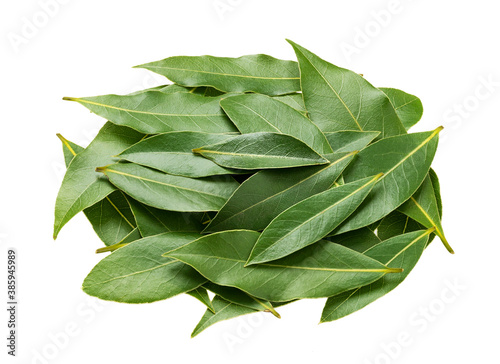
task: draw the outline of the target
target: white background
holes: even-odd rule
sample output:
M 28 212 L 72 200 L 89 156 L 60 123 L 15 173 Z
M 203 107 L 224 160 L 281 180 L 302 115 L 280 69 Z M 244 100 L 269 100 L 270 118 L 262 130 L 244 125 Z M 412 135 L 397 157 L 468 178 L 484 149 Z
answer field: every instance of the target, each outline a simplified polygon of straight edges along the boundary
M 135 1 L 59 0 L 57 8 L 41 6 L 50 0 L 3 1 L 0 7 L 1 177 L 0 200 L 0 292 L 5 292 L 5 264 L 7 247 L 17 247 L 19 258 L 19 351 L 16 360 L 6 356 L 6 313 L 0 304 L 0 361 L 22 363 L 156 363 L 218 359 L 223 362 L 285 361 L 295 363 L 318 359 L 323 363 L 445 363 L 498 362 L 498 256 L 500 248 L 498 233 L 498 165 L 500 80 L 499 9 L 493 0 L 402 1 L 283 1 L 245 0 Z M 333 63 L 362 73 L 373 85 L 400 88 L 420 97 L 425 107 L 424 118 L 414 130 L 423 131 L 445 125 L 434 166 L 440 177 L 444 204 L 444 228 L 456 254 L 450 255 L 436 239 L 407 280 L 396 290 L 363 310 L 336 322 L 317 325 L 324 300 L 303 301 L 281 308 L 281 321 L 265 313 L 217 324 L 191 340 L 189 335 L 205 310 L 199 302 L 186 295 L 153 304 L 137 305 L 106 303 L 87 297 L 80 288 L 85 275 L 101 257 L 93 253 L 100 243 L 82 213 L 65 226 L 56 242 L 52 240 L 53 207 L 64 169 L 58 132 L 74 142 L 86 145 L 104 122 L 76 103 L 62 102 L 62 96 L 90 96 L 109 93 L 126 93 L 165 82 L 162 78 L 131 66 L 175 55 L 202 55 L 235 56 L 263 52 L 280 58 L 293 59 L 294 53 L 284 39 L 288 37 Z

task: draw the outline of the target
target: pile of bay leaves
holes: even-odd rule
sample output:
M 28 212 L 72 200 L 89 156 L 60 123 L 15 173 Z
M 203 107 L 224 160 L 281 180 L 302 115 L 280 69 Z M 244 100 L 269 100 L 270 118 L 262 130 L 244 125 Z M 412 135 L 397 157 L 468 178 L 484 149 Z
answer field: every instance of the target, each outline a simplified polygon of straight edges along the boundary
M 442 209 L 438 177 L 430 167 L 436 151 L 440 128 L 428 132 L 410 133 L 406 131 L 422 117 L 422 104 L 417 97 L 393 88 L 376 88 L 358 74 L 331 64 L 290 40 L 299 62 L 281 60 L 265 55 L 251 55 L 238 58 L 177 56 L 139 66 L 167 77 L 174 83 L 128 94 L 65 99 L 77 102 L 108 121 L 85 149 L 61 137 L 67 169 L 56 201 L 54 237 L 77 212 L 83 211 L 106 246 L 97 251 L 111 253 L 95 266 L 83 283 L 84 292 L 102 299 L 130 303 L 156 302 L 186 292 L 208 307 L 192 336 L 219 321 L 264 310 L 280 318 L 276 308 L 302 298 L 327 298 L 320 321 L 333 321 L 358 310 L 394 289 L 410 272 L 426 247 L 436 234 L 451 253 L 441 225 Z

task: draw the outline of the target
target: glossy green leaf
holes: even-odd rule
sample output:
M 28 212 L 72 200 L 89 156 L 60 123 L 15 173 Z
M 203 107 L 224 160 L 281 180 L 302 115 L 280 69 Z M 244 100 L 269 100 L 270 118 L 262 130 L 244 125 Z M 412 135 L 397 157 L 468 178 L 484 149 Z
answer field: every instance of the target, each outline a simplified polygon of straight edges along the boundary
M 222 99 L 220 103 L 223 109 L 242 134 L 262 132 L 280 133 L 292 136 L 308 145 L 312 149 L 321 154 L 327 154 L 333 152 L 325 136 L 319 128 L 309 119 L 299 111 L 275 99 L 268 96 L 257 94 L 245 94 L 241 95 L 232 96 Z
M 416 193 L 411 196 L 409 200 L 399 207 L 398 210 L 428 228 L 435 227 L 436 229 L 436 233 L 440 238 L 447 249 L 450 253 L 454 253 L 453 250 L 445 238 L 439 212 L 433 184 L 429 175 L 427 175 Z
M 187 244 L 201 235 L 193 233 L 167 233 L 141 239 L 119 249 L 99 262 L 84 280 L 82 289 L 88 294 L 106 300 L 130 303 L 144 303 L 157 301 L 169 298 L 182 293 L 190 291 L 202 285 L 206 280 L 190 267 L 173 259 L 162 257 L 162 254 Z
M 221 208 L 229 197 L 239 185 L 234 179 L 228 176 L 207 177 L 203 179 L 196 179 L 171 175 L 131 163 L 119 163 L 96 169 L 108 176 L 111 183 L 135 199 L 147 205 L 161 209 L 176 211 L 216 211 Z
M 379 238 L 383 241 L 403 234 L 415 231 L 424 229 L 424 226 L 423 226 L 406 215 L 396 210 L 388 215 L 382 219 L 377 229 L 377 234 Z
M 224 286 L 217 285 L 211 282 L 204 283 L 204 285 L 207 289 L 219 296 L 230 302 L 259 311 L 265 310 L 270 312 L 278 318 L 282 318 L 275 310 L 272 304 L 268 301 L 257 298 L 250 295 L 236 288 Z
M 381 133 L 378 132 L 344 131 L 340 131 L 336 132 L 330 132 L 324 133 L 328 141 L 335 153 L 348 152 L 359 151 L 366 147 L 370 143 Z
M 70 141 L 65 138 L 60 134 L 56 134 L 61 141 L 63 146 L 63 153 L 65 162 L 65 166 L 68 167 L 70 163 L 76 155 L 86 149 Z
M 256 232 L 245 230 L 232 230 L 204 236 L 178 249 L 168 252 L 166 256 L 174 258 L 192 266 L 210 281 L 220 285 L 238 288 L 253 296 L 270 301 L 288 301 L 299 298 L 310 298 L 329 297 L 347 290 L 371 283 L 387 273 L 401 271 L 397 269 L 389 269 L 377 261 L 337 244 L 326 241 L 321 241 L 285 258 L 269 263 L 260 264 L 248 267 L 244 266 L 260 234 Z
M 159 170 L 170 174 L 188 177 L 202 177 L 227 174 L 242 173 L 236 170 L 231 170 L 220 166 L 208 159 L 193 153 L 192 149 L 198 148 L 206 145 L 218 143 L 229 139 L 235 135 L 228 134 L 211 134 L 199 132 L 171 132 L 156 135 L 141 141 L 122 152 L 119 157 L 129 161 Z
M 374 246 L 380 243 L 381 239 L 368 227 L 366 227 L 359 229 L 355 230 L 342 234 L 333 236 L 326 239 L 333 242 L 342 245 L 361 253 Z
M 224 142 L 194 149 L 193 152 L 200 154 L 207 158 L 224 167 L 242 169 L 259 169 L 284 168 L 323 164 L 328 163 L 328 160 L 322 157 L 301 141 L 285 134 L 268 133 L 264 132 L 239 135 L 232 138 Z
M 423 107 L 421 102 L 419 98 L 415 96 L 400 90 L 392 88 L 378 88 L 386 94 L 394 108 L 402 123 L 406 130 L 408 130 L 420 120 L 422 116 L 423 112 Z
M 254 246 L 247 262 L 247 266 L 272 261 L 286 256 L 318 241 L 324 237 L 355 211 L 371 190 L 374 185 L 381 176 L 381 174 L 374 177 L 365 178 L 319 193 L 301 201 L 287 209 L 275 218 L 264 230 Z
M 280 95 L 300 91 L 299 72 L 296 62 L 277 59 L 267 55 L 260 54 L 256 55 L 249 55 L 236 58 L 205 56 L 180 56 L 170 57 L 162 60 L 141 65 L 136 67 L 144 68 L 163 75 L 175 83 L 185 86 L 210 86 L 225 92 L 246 92 L 250 91 L 270 95 Z
M 144 237 L 155 235 L 167 232 L 199 232 L 203 229 L 202 218 L 203 214 L 201 213 L 182 212 L 162 210 L 143 204 L 129 197 L 128 199 L 139 230 Z
M 96 137 L 87 148 L 76 155 L 69 165 L 63 180 L 56 200 L 54 230 L 54 238 L 56 238 L 62 227 L 74 216 L 79 212 L 91 206 L 100 201 L 116 189 L 114 186 L 100 174 L 95 172 L 95 168 L 107 164 L 113 163 L 113 159 L 111 156 L 115 155 L 141 139 L 143 135 L 128 128 L 114 125 L 110 123 L 106 123 L 101 129 Z
M 158 91 L 149 91 L 138 94 L 132 95 L 108 95 L 80 98 L 65 97 L 64 100 L 76 101 L 98 115 L 116 124 L 127 126 L 140 132 L 148 134 L 153 134 L 174 131 L 199 131 L 211 133 L 220 133 L 233 132 L 237 130 L 221 109 L 219 103 L 221 96 L 213 97 L 205 97 L 196 94 L 180 92 L 166 94 Z
M 262 230 L 277 216 L 282 212 L 299 201 L 330 188 L 345 168 L 352 160 L 355 153 L 327 155 L 331 162 L 326 165 L 297 168 L 286 170 L 266 170 L 258 172 L 242 183 L 206 228 L 205 232 L 212 232 L 235 229 Z
M 215 313 L 208 309 L 207 310 L 200 321 L 192 332 L 191 337 L 194 337 L 210 326 L 218 322 L 244 315 L 257 312 L 256 310 L 243 306 L 235 304 L 226 300 L 219 296 L 215 296 L 212 301 L 212 305 L 215 311 Z
M 377 131 L 381 132 L 380 138 L 396 135 L 403 134 L 405 130 L 388 97 L 381 91 L 373 86 L 357 73 L 336 66 L 325 61 L 309 51 L 289 40 L 298 58 L 301 77 L 301 86 L 306 108 L 311 119 L 323 132 L 331 132 L 344 130 Z
M 195 298 L 204 304 L 207 308 L 207 309 L 213 313 L 215 313 L 215 310 L 209 297 L 206 289 L 202 287 L 197 287 L 197 288 L 186 293 L 191 296 Z
M 361 205 L 354 215 L 350 217 L 338 228 L 337 233 L 353 230 L 369 225 L 381 219 L 399 206 L 413 195 L 425 178 L 429 169 L 438 144 L 438 136 L 441 126 L 434 131 L 401 135 L 383 139 L 367 147 L 357 154 L 356 159 L 343 173 L 346 183 L 381 172 L 385 173 L 375 185 L 367 198 Z
M 326 303 L 321 318 L 321 322 L 333 321 L 350 314 L 362 308 L 396 288 L 409 274 L 418 261 L 427 243 L 428 237 L 431 231 L 424 231 L 420 230 L 402 235 L 386 240 L 364 252 L 365 255 L 381 262 L 390 267 L 403 269 L 403 273 L 387 275 L 369 285 L 354 289 L 329 298 Z

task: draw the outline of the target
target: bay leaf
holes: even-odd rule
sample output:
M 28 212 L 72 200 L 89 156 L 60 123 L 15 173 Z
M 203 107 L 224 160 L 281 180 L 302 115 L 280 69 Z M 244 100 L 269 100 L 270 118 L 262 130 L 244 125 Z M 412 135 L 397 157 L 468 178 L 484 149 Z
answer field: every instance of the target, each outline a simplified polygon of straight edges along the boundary
M 101 129 L 95 139 L 91 142 L 87 148 L 76 155 L 69 165 L 63 180 L 56 200 L 54 230 L 54 240 L 63 226 L 74 216 L 79 212 L 89 207 L 103 199 L 116 189 L 107 179 L 103 178 L 101 174 L 95 172 L 95 168 L 107 164 L 113 163 L 113 158 L 111 156 L 115 155 L 141 139 L 143 135 L 129 128 L 115 125 L 108 122 Z
M 282 102 L 288 105 L 302 113 L 303 115 L 307 115 L 307 111 L 304 104 L 302 93 L 292 93 L 290 94 L 274 96 L 273 97 L 273 98 Z
M 341 153 L 326 155 L 331 163 L 323 165 L 281 170 L 267 170 L 259 171 L 242 183 L 206 228 L 204 232 L 214 232 L 235 229 L 262 230 L 277 216 L 289 207 L 302 200 L 315 194 L 329 189 L 345 168 L 352 160 L 356 153 Z
M 224 167 L 240 169 L 258 169 L 285 168 L 312 165 L 318 165 L 328 163 L 328 160 L 322 157 L 301 141 L 293 137 L 283 134 L 269 133 L 263 132 L 261 133 L 255 133 L 239 135 L 220 143 L 193 149 L 193 152 L 200 154 L 205 157 Z
M 278 318 L 282 318 L 275 310 L 272 304 L 268 301 L 259 299 L 255 297 L 251 296 L 244 292 L 236 288 L 224 286 L 217 285 L 211 282 L 206 282 L 203 286 L 212 292 L 230 302 L 259 311 L 265 310 L 270 312 Z
M 381 172 L 384 174 L 375 185 L 367 198 L 360 206 L 354 215 L 350 216 L 335 232 L 340 233 L 354 230 L 371 224 L 379 220 L 397 208 L 414 194 L 427 175 L 438 144 L 438 135 L 443 127 L 439 127 L 434 131 L 401 135 L 387 138 L 375 142 L 358 153 L 355 160 L 343 173 L 344 178 L 346 183 Z
M 379 238 L 383 241 L 403 234 L 415 231 L 424 229 L 424 226 L 420 224 L 406 215 L 402 213 L 397 210 L 395 210 L 383 218 L 377 229 L 377 234 Z
M 150 206 L 160 209 L 175 211 L 216 211 L 221 208 L 229 197 L 239 185 L 231 176 L 217 176 L 198 179 L 176 176 L 154 170 L 132 163 L 119 163 L 97 168 L 98 172 L 104 173 L 115 186 L 138 201 Z
M 83 290 L 88 294 L 106 300 L 129 303 L 144 303 L 153 302 L 169 298 L 184 292 L 188 292 L 202 285 L 206 280 L 190 267 L 176 260 L 162 257 L 163 252 L 180 247 L 196 239 L 201 235 L 193 233 L 167 233 L 141 239 L 119 249 L 99 262 L 92 270 L 83 282 Z
M 202 287 L 197 287 L 196 289 L 186 292 L 189 295 L 195 298 L 204 304 L 207 308 L 207 309 L 213 313 L 215 313 L 215 310 L 209 297 L 206 289 Z
M 344 130 L 377 131 L 381 132 L 379 138 L 401 134 L 405 133 L 405 129 L 394 109 L 388 97 L 358 74 L 349 70 L 338 67 L 322 59 L 311 52 L 293 42 L 288 40 L 294 49 L 299 63 L 302 91 L 306 108 L 311 119 L 323 132 L 331 132 Z
M 216 295 L 212 301 L 212 305 L 215 311 L 215 313 L 208 309 L 207 310 L 200 321 L 192 332 L 191 337 L 193 338 L 212 325 L 218 322 L 244 315 L 257 312 L 256 310 L 227 301 L 221 297 Z
M 348 152 L 359 151 L 366 147 L 370 143 L 381 133 L 379 132 L 345 131 L 339 131 L 335 132 L 330 132 L 324 133 L 330 145 L 335 153 Z
M 437 205 L 438 207 L 438 212 L 441 219 L 442 219 L 442 211 L 443 209 L 442 204 L 442 200 L 440 190 L 440 184 L 439 179 L 435 171 L 431 168 L 429 171 L 429 176 L 431 180 L 433 187 Z
M 280 133 L 292 136 L 308 145 L 312 149 L 321 154 L 327 154 L 333 152 L 325 136 L 319 128 L 309 119 L 299 111 L 276 99 L 268 96 L 257 94 L 245 94 L 227 97 L 221 100 L 220 104 L 223 109 L 242 134 L 262 132 Z
M 65 100 L 78 102 L 96 114 L 116 124 L 126 126 L 145 134 L 153 134 L 174 131 L 199 131 L 213 133 L 237 132 L 237 130 L 221 109 L 219 103 L 222 96 L 212 97 L 205 97 L 196 94 L 180 92 L 168 93 L 153 91 L 148 91 L 142 93 L 130 95 L 107 95 L 91 97 L 78 98 L 64 97 Z
M 246 266 L 272 261 L 289 255 L 320 240 L 349 216 L 353 213 L 366 197 L 382 174 L 376 176 L 365 178 L 319 193 L 301 201 L 281 213 L 266 227 L 258 239 L 249 256 Z
M 328 298 L 322 313 L 321 322 L 333 321 L 346 316 L 362 308 L 388 293 L 398 286 L 408 275 L 414 267 L 418 261 L 427 244 L 428 236 L 434 229 L 430 229 L 426 231 L 418 231 L 405 234 L 386 240 L 364 252 L 365 255 L 381 262 L 387 266 L 404 269 L 402 273 L 386 275 L 380 279 L 368 285 Z
M 454 252 L 445 237 L 442 225 L 437 202 L 432 181 L 428 174 L 418 189 L 410 198 L 410 199 L 400 206 L 398 210 L 421 224 L 427 228 L 435 227 L 436 228 L 435 232 L 440 238 L 446 248 L 450 253 L 454 253 Z
M 167 232 L 198 232 L 202 231 L 204 227 L 202 221 L 203 213 L 197 213 L 170 211 L 158 209 L 141 203 L 129 197 L 128 199 L 139 230 L 144 238 L 145 237 L 159 234 Z
M 413 95 L 407 93 L 398 89 L 390 88 L 378 88 L 386 94 L 394 108 L 402 123 L 406 130 L 408 130 L 420 120 L 422 116 L 423 112 L 423 107 L 421 102 L 419 98 Z
M 337 244 L 326 241 L 321 241 L 289 256 L 270 263 L 265 263 L 246 267 L 244 266 L 260 234 L 257 232 L 245 230 L 232 230 L 204 236 L 180 248 L 167 252 L 165 256 L 176 259 L 190 265 L 213 283 L 237 288 L 255 297 L 274 302 L 287 301 L 299 298 L 315 298 L 332 296 L 350 289 L 371 283 L 387 273 L 398 273 L 401 269 L 389 269 L 377 261 Z
M 210 86 L 225 92 L 255 92 L 270 95 L 280 95 L 300 91 L 299 72 L 296 62 L 277 59 L 268 55 L 258 54 L 244 56 L 237 58 L 206 56 L 176 56 L 137 66 L 155 72 L 164 76 L 176 83 L 185 86 Z
M 237 170 L 233 170 L 222 167 L 212 161 L 192 152 L 193 149 L 210 144 L 218 143 L 229 139 L 235 135 L 228 134 L 212 134 L 200 132 L 184 131 L 182 132 L 171 132 L 158 134 L 143 140 L 123 151 L 119 157 L 131 162 L 153 168 L 169 174 L 196 178 L 217 175 L 241 173 Z
M 380 243 L 381 239 L 368 227 L 364 227 L 356 230 L 326 238 L 328 240 L 334 243 L 342 245 L 361 253 L 374 246 Z

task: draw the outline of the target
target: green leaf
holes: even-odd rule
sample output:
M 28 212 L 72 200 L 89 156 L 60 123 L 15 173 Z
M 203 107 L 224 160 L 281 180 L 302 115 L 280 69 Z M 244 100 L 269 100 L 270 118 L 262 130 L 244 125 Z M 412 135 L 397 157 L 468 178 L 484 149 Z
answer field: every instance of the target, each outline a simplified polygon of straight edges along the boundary
M 321 318 L 321 322 L 326 322 L 335 320 L 348 315 L 362 308 L 393 290 L 406 278 L 418 261 L 427 243 L 428 237 L 432 229 L 425 231 L 418 231 L 405 234 L 386 240 L 364 252 L 365 255 L 382 262 L 386 265 L 395 268 L 400 268 L 404 271 L 399 274 L 393 274 L 387 275 L 369 285 L 354 289 L 329 298 L 326 303 Z
M 166 94 L 158 91 L 149 91 L 138 94 L 132 95 L 108 95 L 80 98 L 65 97 L 64 100 L 76 101 L 98 115 L 116 124 L 127 126 L 145 134 L 153 134 L 174 131 L 199 131 L 213 133 L 237 132 L 237 130 L 221 109 L 219 103 L 222 96 L 212 97 L 205 97 L 195 94 L 180 92 Z
M 60 134 L 56 134 L 61 141 L 63 146 L 63 153 L 65 161 L 65 166 L 68 167 L 70 163 L 76 155 L 84 150 L 84 148 L 70 141 L 65 138 Z
M 225 300 L 219 296 L 215 296 L 212 302 L 212 305 L 215 311 L 215 313 L 208 309 L 207 310 L 200 321 L 192 332 L 191 337 L 194 337 L 210 326 L 218 322 L 226 320 L 247 314 L 259 312 L 253 309 L 243 306 L 238 305 Z
M 140 239 L 121 248 L 105 258 L 96 265 L 83 282 L 83 290 L 88 294 L 106 300 L 129 303 L 144 303 L 157 301 L 169 298 L 182 293 L 190 291 L 202 285 L 206 280 L 190 267 L 173 259 L 162 257 L 162 253 L 178 248 L 198 238 L 200 234 L 190 233 L 167 233 Z
M 202 218 L 203 214 L 199 213 L 181 212 L 162 210 L 143 204 L 129 197 L 128 199 L 139 230 L 144 237 L 155 235 L 167 232 L 201 232 L 203 229 Z
M 288 301 L 299 298 L 310 298 L 329 297 L 347 290 L 371 283 L 380 278 L 386 273 L 400 272 L 400 269 L 389 269 L 377 261 L 337 244 L 326 241 L 321 241 L 285 258 L 276 261 L 271 264 L 265 263 L 248 267 L 244 267 L 250 253 L 260 234 L 256 232 L 245 230 L 232 230 L 204 236 L 189 244 L 165 254 L 192 266 L 209 280 L 216 284 L 238 288 L 253 296 L 270 301 Z
M 87 148 L 76 155 L 69 165 L 65 175 L 56 200 L 54 230 L 54 238 L 56 238 L 62 227 L 74 216 L 79 212 L 91 206 L 100 201 L 116 189 L 112 185 L 98 173 L 94 171 L 96 167 L 108 164 L 113 163 L 112 155 L 116 155 L 126 148 L 140 140 L 144 136 L 128 128 L 114 125 L 110 123 L 106 123 L 101 129 L 97 136 Z
M 282 102 L 288 105 L 302 113 L 302 114 L 307 115 L 307 111 L 305 107 L 302 95 L 302 93 L 292 93 L 292 94 L 273 96 L 274 99 Z
M 429 171 L 429 176 L 431 180 L 433 187 L 438 208 L 438 212 L 441 220 L 442 218 L 442 200 L 440 190 L 440 183 L 437 175 L 435 171 L 431 168 Z
M 136 231 L 136 224 L 129 205 L 121 191 L 114 191 L 102 200 L 84 210 L 85 215 L 90 222 L 94 230 L 99 237 L 107 246 L 121 243 L 123 239 L 140 238 L 140 234 L 131 232 Z M 66 139 L 62 135 L 57 134 L 63 144 L 63 151 L 65 159 L 66 168 L 76 155 L 85 149 Z
M 309 119 L 297 110 L 275 99 L 268 96 L 256 94 L 246 94 L 228 97 L 221 100 L 220 105 L 242 134 L 262 132 L 280 133 L 292 136 L 303 142 L 320 154 L 327 154 L 333 152 L 325 136 L 319 128 Z
M 435 227 L 437 231 L 435 231 L 449 252 L 453 254 L 454 252 L 445 237 L 444 234 L 434 189 L 429 173 L 415 194 L 412 195 L 409 200 L 399 207 L 398 210 L 421 224 L 427 228 Z
M 342 234 L 329 237 L 326 239 L 333 242 L 347 247 L 351 249 L 361 253 L 374 246 L 380 243 L 381 239 L 370 229 L 367 227 L 355 230 Z
M 377 131 L 381 132 L 379 138 L 401 134 L 405 133 L 405 129 L 388 98 L 384 93 L 373 86 L 357 73 L 336 66 L 325 61 L 309 51 L 293 42 L 288 41 L 293 47 L 298 59 L 301 77 L 301 86 L 306 108 L 312 121 L 324 132 L 331 132 L 344 130 Z
M 207 158 L 224 167 L 242 169 L 258 169 L 285 168 L 312 165 L 316 165 L 328 163 L 328 160 L 319 155 L 304 143 L 288 135 L 264 132 L 239 135 L 234 137 L 224 142 L 194 149 L 193 152 L 200 154 Z
M 375 185 L 367 198 L 361 205 L 354 215 L 348 218 L 338 229 L 336 233 L 346 232 L 369 225 L 381 219 L 399 206 L 414 194 L 426 176 L 435 153 L 438 142 L 438 134 L 442 127 L 438 127 L 435 131 L 401 135 L 383 139 L 367 147 L 357 154 L 356 159 L 345 171 L 343 175 L 346 183 L 381 172 L 385 173 Z
M 246 265 L 250 265 L 272 261 L 286 256 L 316 242 L 325 236 L 355 211 L 368 194 L 382 174 L 353 182 L 319 193 L 301 201 L 287 209 L 275 218 L 263 231 L 252 250 Z
M 203 177 L 217 175 L 241 173 L 241 172 L 224 168 L 205 158 L 192 152 L 193 149 L 207 145 L 221 142 L 229 139 L 235 135 L 227 134 L 212 134 L 188 131 L 186 132 L 172 132 L 156 135 L 141 141 L 122 152 L 119 156 L 125 160 L 149 167 L 171 174 L 187 177 Z
M 394 108 L 402 123 L 406 130 L 408 130 L 420 120 L 422 116 L 423 112 L 423 107 L 421 102 L 419 98 L 415 96 L 394 88 L 378 88 L 386 94 Z
M 300 91 L 299 72 L 296 62 L 277 59 L 268 55 L 259 54 L 243 56 L 236 58 L 205 56 L 180 56 L 170 57 L 162 60 L 141 65 L 135 67 L 144 68 L 163 75 L 175 83 L 185 86 L 210 86 L 225 92 L 255 92 L 270 95 L 280 95 Z
M 215 310 L 209 297 L 206 289 L 202 287 L 197 287 L 197 288 L 191 291 L 185 293 L 195 298 L 204 304 L 207 308 L 207 309 L 213 313 L 215 313 Z
M 134 230 L 137 226 L 133 215 L 127 200 L 121 191 L 114 191 L 103 199 L 95 204 L 85 209 L 84 212 L 99 237 L 107 246 L 115 244 L 120 242 Z
M 343 131 L 339 131 L 337 132 L 329 132 L 325 133 L 326 138 L 333 149 L 335 153 L 348 152 L 359 151 L 366 147 L 370 143 L 381 133 L 379 132 Z
M 203 286 L 212 292 L 230 302 L 259 311 L 265 310 L 270 312 L 278 318 L 282 318 L 275 310 L 272 304 L 268 301 L 259 299 L 248 294 L 236 288 L 224 286 L 217 285 L 211 282 L 207 282 Z
M 415 231 L 424 229 L 424 226 L 418 223 L 406 215 L 396 210 L 388 215 L 382 219 L 377 229 L 377 233 L 379 238 L 383 241 L 403 234 Z
M 242 183 L 206 228 L 205 231 L 212 232 L 235 229 L 262 230 L 277 216 L 289 207 L 302 200 L 315 194 L 329 189 L 345 168 L 352 160 L 356 153 L 327 155 L 331 162 L 325 165 L 297 168 L 286 170 L 265 170 L 258 172 Z
M 171 175 L 131 163 L 119 163 L 96 169 L 108 176 L 111 183 L 138 201 L 150 206 L 171 211 L 216 211 L 220 209 L 229 197 L 239 185 L 234 179 L 228 176 L 207 177 L 203 179 L 196 179 Z

